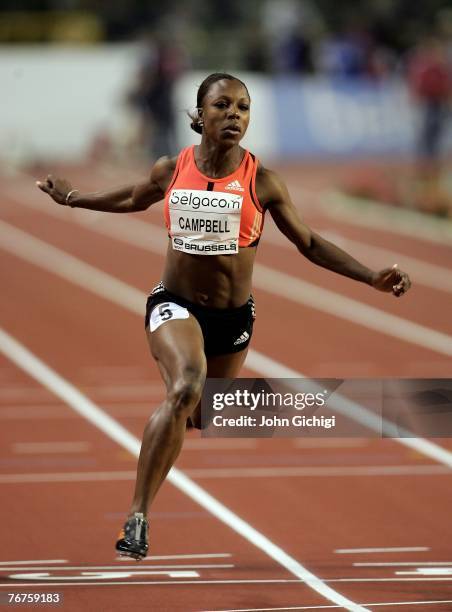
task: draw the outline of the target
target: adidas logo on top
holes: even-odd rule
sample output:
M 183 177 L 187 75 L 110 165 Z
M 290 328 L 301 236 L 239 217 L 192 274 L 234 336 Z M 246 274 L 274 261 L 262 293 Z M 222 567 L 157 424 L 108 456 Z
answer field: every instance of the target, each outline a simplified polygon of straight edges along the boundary
M 236 181 L 233 181 L 226 186 L 225 189 L 229 190 L 240 191 L 244 191 L 244 188 L 243 188 L 238 180 L 234 180 Z
M 249 333 L 245 331 L 241 335 L 236 341 L 235 339 L 234 345 L 237 345 L 242 343 L 248 340 L 249 338 Z

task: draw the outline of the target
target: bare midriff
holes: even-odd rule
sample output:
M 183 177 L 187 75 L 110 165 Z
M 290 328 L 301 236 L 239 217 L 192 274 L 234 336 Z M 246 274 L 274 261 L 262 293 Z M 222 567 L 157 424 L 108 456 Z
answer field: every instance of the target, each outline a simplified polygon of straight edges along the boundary
M 247 301 L 251 292 L 251 283 L 253 266 L 257 247 L 240 248 L 238 253 L 233 255 L 194 255 L 180 252 L 173 250 L 171 242 L 169 242 L 163 277 L 163 283 L 168 291 L 194 303 L 212 308 L 233 308 L 241 306 Z

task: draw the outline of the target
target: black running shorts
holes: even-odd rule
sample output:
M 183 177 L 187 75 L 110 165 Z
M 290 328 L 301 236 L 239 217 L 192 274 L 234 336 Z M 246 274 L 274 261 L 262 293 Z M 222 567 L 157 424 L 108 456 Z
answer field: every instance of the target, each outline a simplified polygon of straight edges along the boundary
M 247 347 L 251 339 L 255 314 L 255 301 L 251 295 L 247 302 L 240 307 L 224 309 L 206 307 L 193 303 L 166 290 L 162 282 L 153 289 L 147 300 L 145 322 L 145 328 L 149 329 L 151 313 L 155 307 L 161 305 L 162 312 L 166 313 L 166 320 L 171 319 L 171 311 L 164 308 L 164 303 L 174 303 L 188 310 L 197 320 L 201 328 L 204 340 L 204 349 L 206 356 L 225 354 L 238 352 Z

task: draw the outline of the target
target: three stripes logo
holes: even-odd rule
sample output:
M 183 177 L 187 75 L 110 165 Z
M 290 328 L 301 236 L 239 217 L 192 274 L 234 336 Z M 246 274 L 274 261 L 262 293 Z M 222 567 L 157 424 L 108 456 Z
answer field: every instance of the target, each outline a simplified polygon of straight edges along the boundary
M 238 180 L 234 180 L 236 181 L 233 181 L 226 186 L 225 189 L 235 191 L 239 191 L 243 192 L 244 190 L 244 188 L 243 188 Z
M 247 341 L 249 338 L 250 337 L 248 332 L 244 331 L 236 341 L 235 339 L 234 345 L 237 345 Z

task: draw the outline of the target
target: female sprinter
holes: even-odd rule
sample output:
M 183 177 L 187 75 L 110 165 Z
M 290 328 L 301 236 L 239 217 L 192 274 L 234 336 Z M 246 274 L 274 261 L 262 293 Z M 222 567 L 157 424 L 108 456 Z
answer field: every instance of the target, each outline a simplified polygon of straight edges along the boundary
M 250 119 L 250 98 L 246 85 L 230 74 L 216 73 L 207 77 L 198 89 L 196 115 L 192 117 L 191 127 L 202 136 L 200 144 L 182 150 L 176 158 L 160 158 L 153 167 L 149 178 L 142 183 L 100 193 L 82 194 L 67 181 L 49 176 L 37 186 L 59 204 L 99 211 L 122 213 L 142 211 L 163 198 L 165 219 L 169 237 L 166 261 L 161 283 L 151 292 L 147 302 L 145 326 L 150 348 L 167 389 L 166 399 L 149 420 L 144 430 L 137 471 L 136 487 L 128 518 L 116 544 L 119 553 L 138 559 L 144 558 L 148 550 L 148 508 L 180 451 L 188 421 L 200 428 L 200 399 L 206 377 L 236 377 L 244 361 L 252 333 L 255 314 L 251 288 L 253 265 L 266 211 L 270 213 L 280 231 L 313 263 L 399 297 L 410 288 L 409 276 L 395 267 L 375 272 L 362 265 L 346 253 L 315 233 L 301 221 L 282 180 L 273 172 L 263 167 L 254 155 L 240 146 Z

